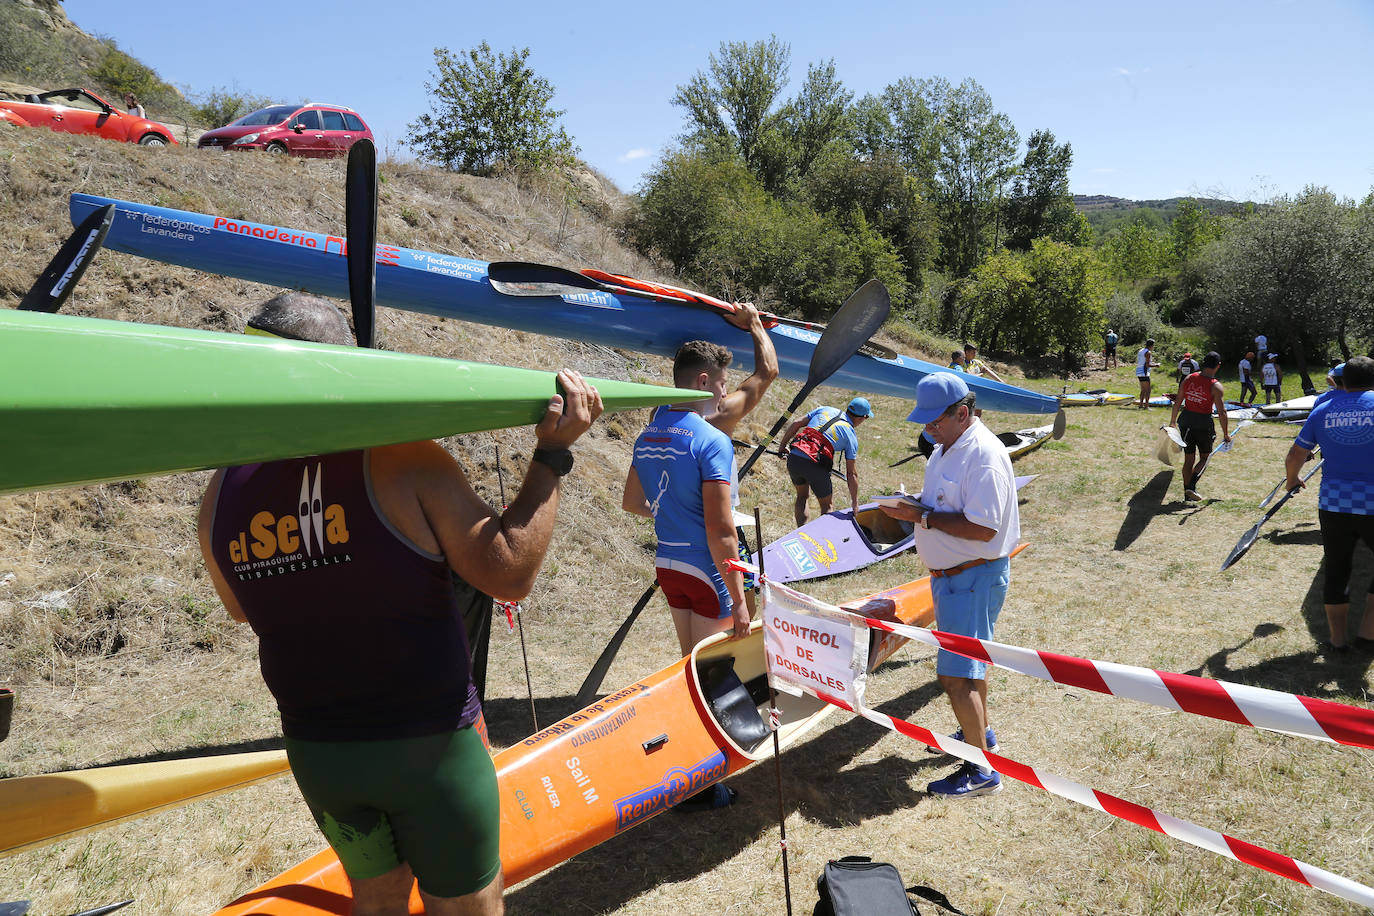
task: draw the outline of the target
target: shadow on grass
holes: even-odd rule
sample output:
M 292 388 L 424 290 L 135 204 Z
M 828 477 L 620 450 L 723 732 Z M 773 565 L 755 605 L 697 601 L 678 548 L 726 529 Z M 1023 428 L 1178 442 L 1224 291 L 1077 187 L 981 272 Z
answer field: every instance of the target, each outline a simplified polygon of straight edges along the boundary
M 1256 639 L 1282 631 L 1284 627 L 1275 623 L 1259 623 L 1252 635 L 1236 646 L 1218 651 L 1189 673 L 1295 694 L 1339 701 L 1366 698 L 1371 688 L 1369 673 L 1374 657 L 1370 653 L 1352 649 L 1336 655 L 1320 647 L 1329 636 L 1323 600 L 1325 565 L 1324 560 L 1316 572 L 1302 603 L 1301 614 L 1315 647 L 1311 650 L 1266 659 L 1252 665 L 1234 668 L 1230 664 L 1230 656 Z M 1374 555 L 1361 547 L 1355 553 L 1352 583 L 1370 584 L 1374 574 Z M 1357 600 L 1353 604 L 1347 632 L 1356 633 L 1363 604 Z M 1364 595 L 1363 589 L 1351 587 L 1352 595 Z
M 1163 504 L 1173 478 L 1173 470 L 1162 470 L 1127 501 L 1127 512 L 1115 541 L 1114 550 L 1123 551 L 1136 541 L 1148 526 L 1151 520 L 1164 511 Z
M 1303 523 L 1289 530 L 1274 531 L 1261 535 L 1259 539 L 1277 545 L 1300 545 L 1309 546 L 1322 544 L 1322 537 L 1319 527 L 1314 523 Z
M 164 752 L 158 752 L 136 756 L 131 756 L 99 764 L 88 768 L 100 768 L 119 765 L 190 759 L 212 756 L 263 751 L 280 750 L 284 748 L 284 739 L 280 736 L 231 743 L 199 746 Z
M 727 780 L 740 797 L 729 809 L 688 814 L 669 811 L 574 858 L 505 895 L 509 914 L 598 913 L 614 910 L 661 884 L 689 880 L 734 858 L 765 835 L 779 830 L 775 765 L 765 761 Z M 784 807 L 788 816 L 801 812 L 809 819 L 833 827 L 847 826 L 916 805 L 926 794 L 907 783 L 922 770 L 945 769 L 951 760 L 934 755 L 920 762 L 893 756 L 846 768 L 888 734 L 885 728 L 851 717 L 782 755 Z M 937 683 L 927 682 L 876 708 L 890 716 L 905 717 L 943 695 Z M 811 876 L 792 876 L 794 898 L 804 902 L 812 897 Z

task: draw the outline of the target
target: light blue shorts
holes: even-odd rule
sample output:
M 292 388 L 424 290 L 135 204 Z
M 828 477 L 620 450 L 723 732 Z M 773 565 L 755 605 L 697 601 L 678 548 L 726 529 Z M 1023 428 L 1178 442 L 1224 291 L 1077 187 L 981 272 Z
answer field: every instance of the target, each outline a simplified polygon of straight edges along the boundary
M 994 625 L 1004 604 L 1009 582 L 1009 557 L 1004 557 L 964 571 L 956 575 L 931 579 L 935 609 L 936 630 L 982 639 L 993 639 Z M 972 679 L 984 679 L 988 664 L 942 649 L 937 656 L 937 674 Z

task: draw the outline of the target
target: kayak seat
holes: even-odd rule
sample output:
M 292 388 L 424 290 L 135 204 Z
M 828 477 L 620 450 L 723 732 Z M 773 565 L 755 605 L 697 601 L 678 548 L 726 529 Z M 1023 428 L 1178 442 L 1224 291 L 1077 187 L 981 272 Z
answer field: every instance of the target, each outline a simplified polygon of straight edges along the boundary
M 698 663 L 697 671 L 712 716 L 724 732 L 740 747 L 750 753 L 768 738 L 771 734 L 746 686 L 734 670 L 733 657 L 722 657 Z
M 914 525 L 887 515 L 880 510 L 871 510 L 860 513 L 856 521 L 861 532 L 876 554 L 883 554 L 896 545 L 907 540 L 914 529 Z

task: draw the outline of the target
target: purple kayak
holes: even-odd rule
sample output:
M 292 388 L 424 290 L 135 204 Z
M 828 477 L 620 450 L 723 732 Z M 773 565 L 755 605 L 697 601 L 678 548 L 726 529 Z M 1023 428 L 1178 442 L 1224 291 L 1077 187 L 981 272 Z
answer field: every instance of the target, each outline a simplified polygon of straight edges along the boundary
M 765 547 L 763 551 L 763 565 L 767 575 L 775 581 L 785 582 L 830 576 L 852 571 L 904 552 L 914 544 L 913 525 L 893 518 L 882 512 L 876 503 L 860 505 L 857 511 L 851 509 L 837 510 L 820 516 Z

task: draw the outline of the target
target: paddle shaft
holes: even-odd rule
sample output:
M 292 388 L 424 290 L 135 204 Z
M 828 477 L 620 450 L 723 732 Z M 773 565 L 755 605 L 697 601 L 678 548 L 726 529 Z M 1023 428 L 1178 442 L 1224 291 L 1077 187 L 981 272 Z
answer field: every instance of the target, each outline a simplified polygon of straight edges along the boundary
M 620 626 L 599 657 L 581 686 L 575 699 L 578 710 L 592 702 L 631 628 L 658 588 L 658 583 L 656 579 L 641 596 L 630 613 Z
M 1287 491 L 1284 496 L 1275 503 L 1256 524 L 1243 535 L 1231 553 L 1221 567 L 1223 571 L 1241 559 L 1257 539 L 1261 527 L 1279 511 L 1285 503 L 1300 491 L 1303 487 L 1297 486 Z M 1302 479 L 1303 485 L 1319 470 L 1325 459 L 1323 459 L 1317 462 Z

